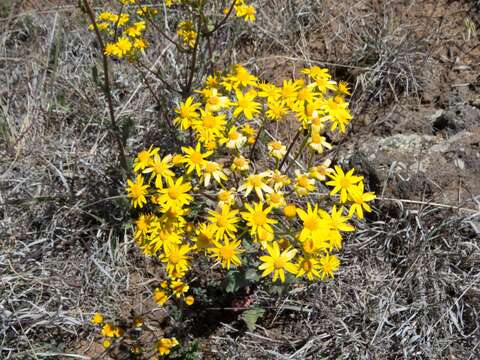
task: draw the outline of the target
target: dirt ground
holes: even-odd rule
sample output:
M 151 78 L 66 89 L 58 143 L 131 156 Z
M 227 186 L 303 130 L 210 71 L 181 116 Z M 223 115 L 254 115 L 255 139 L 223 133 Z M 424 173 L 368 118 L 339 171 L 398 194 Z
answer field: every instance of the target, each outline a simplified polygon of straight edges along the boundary
M 342 269 L 334 281 L 295 287 L 279 299 L 258 288 L 251 296 L 254 305 L 268 309 L 253 332 L 247 330 L 234 312 L 198 308 L 187 323 L 181 341 L 198 340 L 203 359 L 480 359 L 480 3 L 476 1 L 358 0 L 257 0 L 257 23 L 240 35 L 234 51 L 225 55 L 224 63 L 242 63 L 264 79 L 278 81 L 297 73 L 304 65 L 315 64 L 330 68 L 334 78 L 346 80 L 352 88 L 351 108 L 355 118 L 346 136 L 330 138 L 340 150 L 330 154 L 334 161 L 361 169 L 369 188 L 378 195 L 374 213 L 351 236 L 341 254 Z M 101 311 L 115 319 L 146 308 L 150 297 L 150 284 L 156 280 L 153 264 L 134 247 L 130 227 L 123 225 L 130 218 L 120 197 L 123 187 L 108 129 L 105 105 L 92 78 L 92 65 L 97 61 L 93 41 L 75 1 L 31 0 L 8 0 L 0 5 L 0 280 L 0 359 L 95 358 L 104 352 L 88 322 L 93 311 Z M 151 143 L 168 144 L 168 135 L 156 121 L 158 116 L 146 91 L 135 91 L 142 79 L 116 64 L 124 72 L 115 79 L 117 110 L 123 119 L 133 119 L 134 125 L 128 144 L 129 155 Z

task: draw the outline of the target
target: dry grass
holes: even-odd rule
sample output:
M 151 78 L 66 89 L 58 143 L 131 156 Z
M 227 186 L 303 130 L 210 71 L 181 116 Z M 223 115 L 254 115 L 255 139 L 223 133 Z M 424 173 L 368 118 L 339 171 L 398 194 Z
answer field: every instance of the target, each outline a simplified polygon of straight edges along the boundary
M 149 298 L 151 279 L 155 279 L 149 264 L 134 248 L 130 234 L 128 205 L 122 195 L 123 187 L 113 142 L 109 133 L 105 102 L 92 78 L 95 44 L 85 30 L 81 15 L 69 6 L 34 11 L 26 9 L 0 20 L 0 107 L 0 295 L 0 358 L 5 359 L 90 358 L 82 352 L 94 341 L 91 329 L 85 324 L 95 310 L 120 318 Z M 279 299 L 259 290 L 254 295 L 254 303 L 269 309 L 254 333 L 246 332 L 239 321 L 217 322 L 203 339 L 204 358 L 233 359 L 477 359 L 480 355 L 479 337 L 480 247 L 472 223 L 478 220 L 478 212 L 466 213 L 420 203 L 379 202 L 374 216 L 346 244 L 342 257 L 344 266 L 335 281 L 295 288 Z M 276 80 L 295 72 L 305 64 L 329 64 L 336 75 L 354 84 L 354 107 L 359 114 L 366 105 L 385 106 L 404 97 L 418 99 L 429 74 L 438 64 L 435 51 L 445 40 L 444 23 L 436 18 L 432 26 L 419 26 L 420 18 L 401 17 L 393 10 L 400 6 L 418 6 L 417 2 L 371 1 L 344 2 L 304 0 L 264 0 L 259 6 L 258 20 L 253 29 L 236 35 L 237 27 L 225 28 L 218 55 L 225 62 L 245 62 L 263 76 Z M 171 146 L 160 116 L 138 75 L 124 67 L 115 78 L 115 100 L 122 124 L 130 124 L 129 155 L 149 143 Z M 159 65 L 171 77 L 180 70 L 172 64 L 173 50 L 158 43 Z M 164 88 L 150 79 L 159 93 Z M 169 96 L 167 104 L 171 107 L 175 97 Z M 0 16 L 8 11 L 0 6 Z

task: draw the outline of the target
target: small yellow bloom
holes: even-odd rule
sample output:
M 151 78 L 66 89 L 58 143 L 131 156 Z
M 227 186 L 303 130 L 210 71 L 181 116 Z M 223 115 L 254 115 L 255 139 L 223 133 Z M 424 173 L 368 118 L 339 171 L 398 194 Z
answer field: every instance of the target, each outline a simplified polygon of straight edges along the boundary
M 190 306 L 194 304 L 194 297 L 190 295 L 190 296 L 185 297 L 184 301 L 185 301 L 186 304 Z
M 91 323 L 95 325 L 99 325 L 99 324 L 103 323 L 104 318 L 103 317 L 101 313 L 95 312 L 91 319 Z

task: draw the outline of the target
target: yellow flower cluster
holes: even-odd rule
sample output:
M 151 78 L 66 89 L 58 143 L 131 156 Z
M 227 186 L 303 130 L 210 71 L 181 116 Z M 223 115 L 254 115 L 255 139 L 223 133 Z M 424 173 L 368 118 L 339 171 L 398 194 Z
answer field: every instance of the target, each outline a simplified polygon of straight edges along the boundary
M 186 296 L 184 295 L 189 291 L 189 286 L 180 280 L 172 280 L 169 286 L 168 281 L 163 281 L 161 284 L 161 288 L 156 288 L 153 294 L 153 298 L 156 303 L 161 306 L 165 305 L 168 300 L 173 296 L 177 298 L 182 297 L 185 303 L 190 306 L 194 304 L 194 297 L 190 295 Z
M 256 18 L 256 10 L 254 6 L 252 5 L 248 5 L 245 0 L 237 0 L 234 7 L 235 9 L 235 15 L 242 18 L 247 22 L 254 22 Z
M 332 80 L 328 70 L 315 66 L 303 70 L 304 78 L 285 80 L 280 86 L 260 80 L 238 64 L 233 71 L 222 76 L 208 76 L 203 88 L 197 91 L 199 98 L 192 96 L 179 104 L 174 122 L 194 143 L 181 148 L 181 154 L 164 153 L 158 148 L 151 147 L 140 152 L 134 162 L 135 180 L 128 180 L 127 193 L 134 207 L 142 210 L 135 222 L 135 241 L 146 255 L 159 258 L 165 264 L 165 272 L 172 282 L 181 280 L 192 268 L 192 263 L 205 256 L 226 270 L 246 263 L 244 257 L 249 256 L 249 263 L 256 263 L 263 276 L 273 275 L 272 280 L 284 282 L 287 273 L 310 280 L 332 278 L 340 263 L 334 252 L 341 250 L 344 232 L 355 231 L 350 219 L 355 216 L 362 219 L 375 195 L 364 191 L 363 177 L 354 174 L 354 169 L 345 172 L 340 166 L 330 167 L 332 162 L 321 153 L 332 146 L 327 140 L 326 132 L 344 132 L 352 117 L 345 96 L 350 93 L 346 84 Z M 298 136 L 304 142 L 286 144 L 272 136 L 272 129 L 283 124 L 298 128 Z M 308 152 L 309 163 L 301 165 L 292 154 L 292 148 L 297 152 Z M 254 157 L 256 148 L 269 154 L 257 162 Z M 168 297 L 163 290 L 158 290 L 155 300 L 160 303 Z M 270 139 L 265 145 L 261 139 L 268 135 Z
M 122 11 L 118 14 L 106 11 L 101 12 L 97 17 L 95 21 L 97 28 L 113 40 L 105 43 L 104 53 L 109 56 L 118 58 L 131 57 L 135 55 L 146 48 L 148 44 L 144 37 L 144 33 L 146 28 L 146 22 L 144 18 L 147 16 L 152 16 L 156 14 L 157 10 L 144 6 L 140 6 L 133 15 Z M 122 0 L 123 5 L 135 4 L 135 0 Z M 90 30 L 94 30 L 94 24 L 89 25 Z
M 190 21 L 180 21 L 177 27 L 177 34 L 182 41 L 184 45 L 193 48 L 195 45 L 197 37 L 197 33 L 194 28 L 194 24 Z

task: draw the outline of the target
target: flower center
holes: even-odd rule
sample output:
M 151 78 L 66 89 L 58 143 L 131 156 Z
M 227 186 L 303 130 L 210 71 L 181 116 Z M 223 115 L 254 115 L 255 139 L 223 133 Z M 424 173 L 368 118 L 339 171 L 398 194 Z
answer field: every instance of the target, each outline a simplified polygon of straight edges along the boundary
M 202 154 L 199 152 L 195 151 L 191 154 L 190 158 L 192 162 L 192 163 L 197 164 L 201 164 L 203 160 Z
M 173 199 L 177 199 L 178 198 L 180 194 L 178 190 L 177 189 L 173 187 L 168 190 L 168 193 L 169 197 Z
M 229 133 L 229 139 L 233 141 L 237 140 L 239 137 L 239 133 L 235 131 L 233 131 Z
M 229 247 L 222 247 L 219 251 L 220 254 L 222 258 L 227 260 L 231 259 L 234 255 L 234 251 L 233 248 Z
M 267 218 L 263 212 L 256 212 L 253 216 L 252 218 L 254 223 L 259 226 L 265 225 L 267 220 Z
M 305 176 L 301 176 L 298 180 L 298 184 L 302 187 L 307 188 L 309 186 L 309 182 L 307 177 Z
M 274 260 L 274 265 L 275 269 L 281 269 L 285 268 L 287 262 L 285 258 L 282 255 Z

